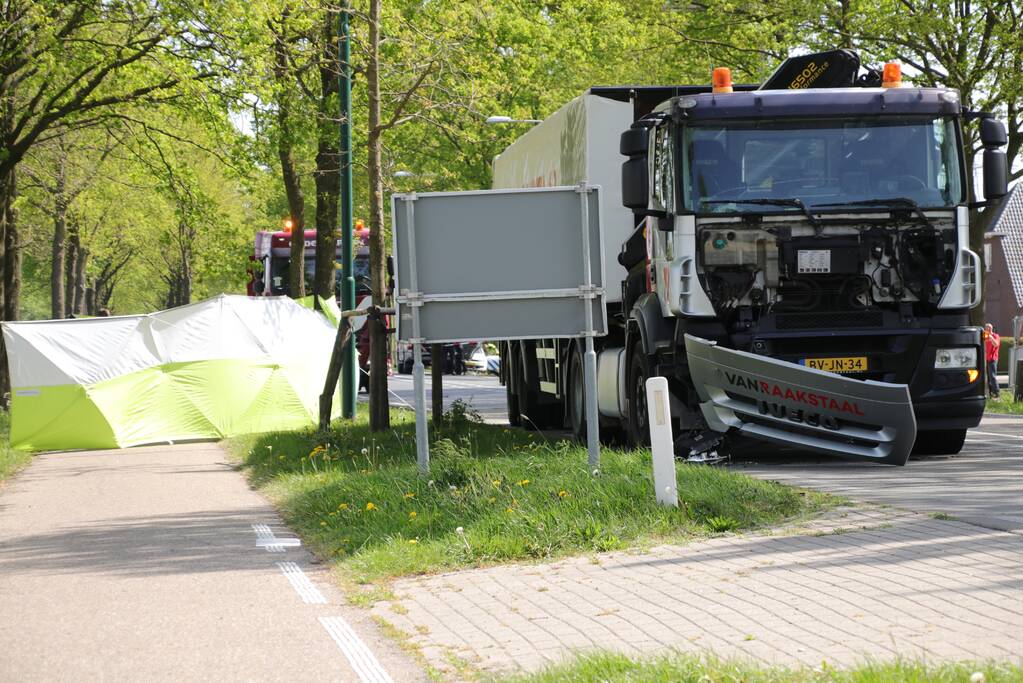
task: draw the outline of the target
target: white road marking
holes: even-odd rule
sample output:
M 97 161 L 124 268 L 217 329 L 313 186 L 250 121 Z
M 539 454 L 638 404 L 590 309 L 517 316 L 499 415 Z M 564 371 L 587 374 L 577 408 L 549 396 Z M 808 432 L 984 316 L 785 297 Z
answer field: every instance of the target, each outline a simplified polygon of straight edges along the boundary
M 389 676 L 369 649 L 355 633 L 344 619 L 340 617 L 320 617 L 319 621 L 329 633 L 348 660 L 352 668 L 363 683 L 393 683 L 393 679 Z
M 285 547 L 297 547 L 301 545 L 300 539 L 296 538 L 277 538 L 267 524 L 252 524 L 252 528 L 256 535 L 256 547 L 265 547 L 268 552 L 285 552 Z
M 969 431 L 967 435 L 974 434 L 984 436 L 990 436 L 1002 438 L 1015 439 L 1023 439 L 1023 436 L 1014 435 L 998 433 L 983 432 L 977 431 Z
M 326 604 L 327 600 L 297 564 L 293 562 L 278 562 L 276 563 L 292 586 L 306 604 Z

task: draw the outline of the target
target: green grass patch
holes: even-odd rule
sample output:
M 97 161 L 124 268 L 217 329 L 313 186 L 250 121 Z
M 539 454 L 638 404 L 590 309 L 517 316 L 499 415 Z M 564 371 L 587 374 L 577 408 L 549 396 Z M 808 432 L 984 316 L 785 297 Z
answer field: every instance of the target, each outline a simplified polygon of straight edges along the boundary
M 548 668 L 538 673 L 499 679 L 504 683 L 625 683 L 661 683 L 668 680 L 677 683 L 890 683 L 902 682 L 923 683 L 990 683 L 1023 682 L 1023 668 L 1017 665 L 960 663 L 930 665 L 921 662 L 899 661 L 888 663 L 870 663 L 847 669 L 838 669 L 824 665 L 814 668 L 760 667 L 752 664 L 686 655 L 673 655 L 639 660 L 616 654 L 596 654 L 582 657 L 565 665 Z
M 677 541 L 710 533 L 753 528 L 815 511 L 830 504 L 833 498 L 751 478 L 725 469 L 686 465 L 678 466 L 678 489 L 682 505 L 677 509 L 661 508 L 654 499 L 649 451 L 603 451 L 601 471 L 594 473 L 587 466 L 587 449 L 571 441 L 548 441 L 543 435 L 482 423 L 458 407 L 442 424 L 431 427 L 431 475 L 427 478 L 417 477 L 413 415 L 405 411 L 392 411 L 392 429 L 386 433 L 371 433 L 362 414 L 353 424 L 335 423 L 330 434 L 278 433 L 231 440 L 228 447 L 241 459 L 253 482 L 279 506 L 287 522 L 321 554 L 338 560 L 358 582 L 368 582 L 391 577 L 518 560 L 544 560 L 575 553 L 614 550 L 656 541 Z
M 1004 414 L 1012 414 L 1023 415 L 1023 402 L 1015 402 L 1010 391 L 1004 388 L 1000 393 L 998 398 L 993 398 L 989 397 L 986 403 L 985 412 Z
M 12 449 L 9 442 L 10 422 L 10 417 L 8 412 L 0 410 L 0 482 L 9 477 L 29 463 L 32 457 L 31 453 Z

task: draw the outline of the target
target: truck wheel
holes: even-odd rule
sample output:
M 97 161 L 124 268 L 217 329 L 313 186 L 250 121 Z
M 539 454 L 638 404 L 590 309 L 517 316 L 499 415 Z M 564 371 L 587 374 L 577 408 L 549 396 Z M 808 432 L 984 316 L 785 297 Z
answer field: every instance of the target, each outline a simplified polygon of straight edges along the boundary
M 555 410 L 561 406 L 540 403 L 540 398 L 537 392 L 525 388 L 522 394 L 518 395 L 522 424 L 527 429 L 539 431 L 557 426 Z
M 628 377 L 629 405 L 628 428 L 630 440 L 635 447 L 649 447 L 649 419 L 645 387 L 646 381 L 650 375 L 648 358 L 644 352 L 640 342 L 634 346 L 631 354 Z
M 569 362 L 568 383 L 568 394 L 567 398 L 569 427 L 575 439 L 584 442 L 587 437 L 585 398 L 585 386 L 582 354 L 577 344 L 573 346 Z
M 529 429 L 542 430 L 554 427 L 560 427 L 560 418 L 563 407 L 558 403 L 543 403 L 539 386 L 530 386 L 529 375 L 536 376 L 535 342 L 521 342 L 522 355 L 519 361 L 523 364 L 520 368 L 520 390 L 518 394 L 518 403 L 522 417 L 523 426 Z M 528 373 L 524 363 L 533 363 L 532 373 Z
M 958 429 L 954 430 L 934 430 L 918 432 L 913 449 L 913 455 L 954 455 L 959 453 L 963 447 L 967 431 L 966 429 Z

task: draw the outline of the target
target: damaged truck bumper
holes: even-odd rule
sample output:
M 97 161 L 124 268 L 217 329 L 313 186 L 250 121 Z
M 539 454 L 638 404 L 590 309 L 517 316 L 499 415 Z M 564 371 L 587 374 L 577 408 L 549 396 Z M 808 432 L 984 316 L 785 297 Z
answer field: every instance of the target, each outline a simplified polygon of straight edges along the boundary
M 685 340 L 690 372 L 700 399 L 703 416 L 710 428 L 723 433 L 733 430 L 741 435 L 842 457 L 898 465 L 906 464 L 915 441 L 917 426 L 908 386 L 850 378 L 751 353 L 723 348 L 708 340 L 686 334 Z

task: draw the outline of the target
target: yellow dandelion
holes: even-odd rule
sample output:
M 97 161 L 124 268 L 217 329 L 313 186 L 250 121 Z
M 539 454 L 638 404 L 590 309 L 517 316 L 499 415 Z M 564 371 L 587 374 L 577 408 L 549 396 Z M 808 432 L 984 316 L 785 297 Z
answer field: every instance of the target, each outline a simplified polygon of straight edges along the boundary
M 501 486 L 502 482 L 500 479 L 496 479 L 492 481 L 492 484 L 496 487 L 497 487 Z
M 518 485 L 523 487 L 528 485 L 531 481 L 528 479 L 524 479 L 519 481 L 518 480 Z
M 408 492 L 404 494 L 404 498 L 407 500 L 415 498 L 415 493 L 411 492 Z
M 418 544 L 418 539 L 410 539 L 408 542 L 413 545 Z
M 367 502 L 366 507 L 365 506 L 366 511 L 371 511 L 376 509 L 376 506 L 371 502 Z
M 409 519 L 412 520 L 416 519 L 418 515 L 416 511 L 411 511 L 409 514 Z
M 507 513 L 511 513 L 513 512 L 513 508 L 512 507 L 509 507 L 505 509 Z
M 561 490 L 557 493 L 560 498 L 564 498 L 568 496 L 569 495 L 566 490 Z
M 338 505 L 338 510 L 347 510 L 350 506 L 346 503 L 342 503 Z

